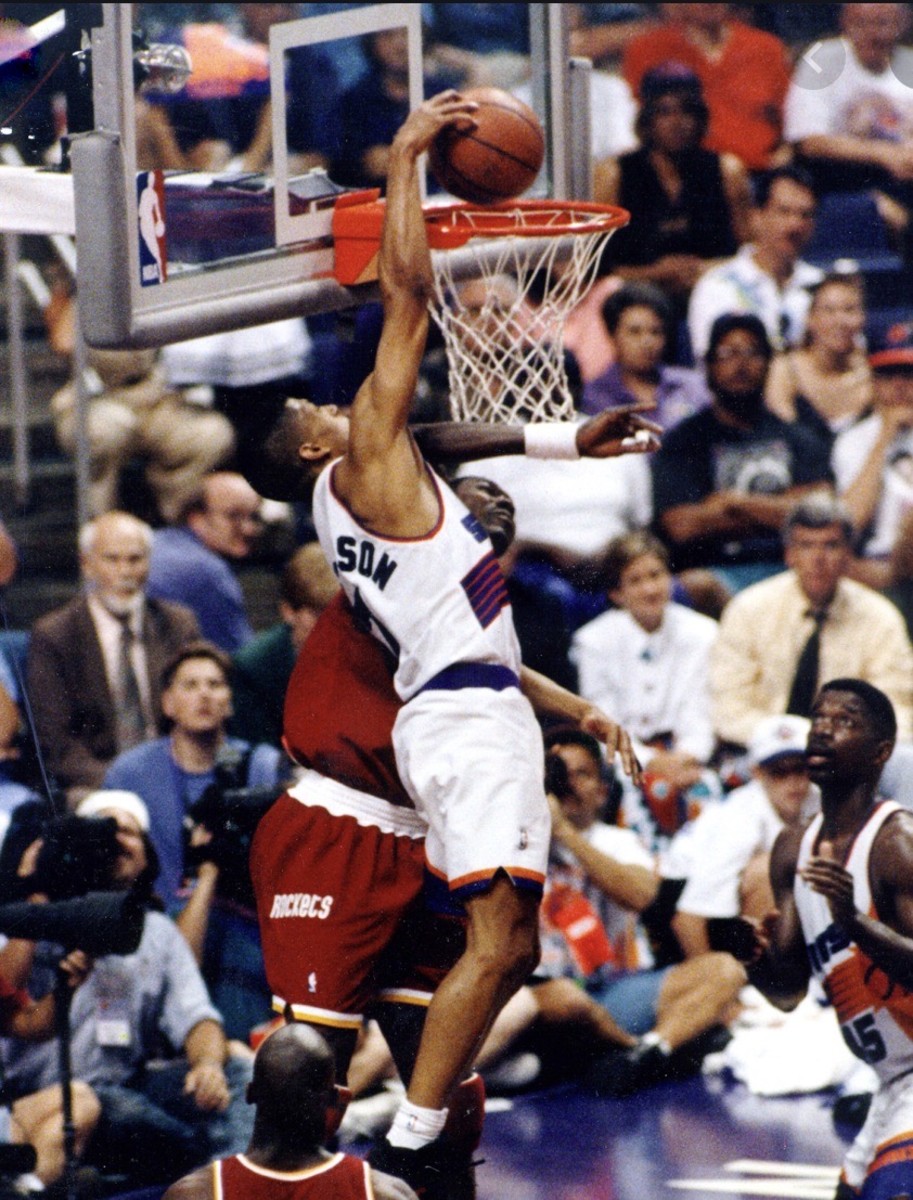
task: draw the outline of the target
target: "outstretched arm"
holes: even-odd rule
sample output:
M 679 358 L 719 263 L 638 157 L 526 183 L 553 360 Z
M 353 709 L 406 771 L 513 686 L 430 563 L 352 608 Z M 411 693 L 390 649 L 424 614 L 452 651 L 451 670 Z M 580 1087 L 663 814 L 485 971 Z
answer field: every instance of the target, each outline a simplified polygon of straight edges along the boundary
M 567 427 L 568 436 L 565 457 L 611 458 L 625 454 L 650 452 L 658 447 L 661 427 L 643 417 L 654 405 L 628 405 L 606 410 L 579 424 L 568 422 L 545 422 L 526 425 L 494 425 L 478 422 L 444 422 L 410 427 L 423 456 L 431 462 L 463 462 L 479 458 L 526 454 L 531 457 L 556 457 L 560 455 L 537 453 L 527 432 L 545 427 L 557 429 Z
M 633 749 L 628 733 L 598 708 L 530 668 L 521 667 L 521 687 L 537 714 L 561 717 L 573 723 L 605 744 L 607 755 L 610 762 L 616 753 L 621 757 L 623 768 L 636 785 L 641 782 L 641 768 Z

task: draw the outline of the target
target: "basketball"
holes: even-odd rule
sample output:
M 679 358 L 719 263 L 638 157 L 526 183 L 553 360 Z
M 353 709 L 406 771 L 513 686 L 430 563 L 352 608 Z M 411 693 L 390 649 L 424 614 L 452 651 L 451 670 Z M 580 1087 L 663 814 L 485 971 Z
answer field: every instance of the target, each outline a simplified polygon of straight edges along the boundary
M 449 126 L 438 134 L 429 150 L 429 166 L 440 185 L 453 195 L 475 204 L 491 204 L 518 196 L 532 185 L 542 165 L 545 149 L 544 132 L 536 115 L 530 107 L 504 90 L 493 87 L 482 87 L 467 90 L 461 94 L 480 105 L 474 115 L 477 125 L 475 129 L 465 131 Z

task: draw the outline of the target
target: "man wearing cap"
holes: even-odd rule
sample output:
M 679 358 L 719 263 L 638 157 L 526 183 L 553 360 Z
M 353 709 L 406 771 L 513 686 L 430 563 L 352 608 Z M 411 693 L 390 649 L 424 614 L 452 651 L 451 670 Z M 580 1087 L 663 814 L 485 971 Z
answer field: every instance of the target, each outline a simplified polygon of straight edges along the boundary
M 854 565 L 853 576 L 880 589 L 895 582 L 891 559 L 901 540 L 913 537 L 913 532 L 904 518 L 913 505 L 913 320 L 894 324 L 882 335 L 870 353 L 869 363 L 872 370 L 874 408 L 870 415 L 842 432 L 836 439 L 831 456 L 837 486 L 860 537 L 859 550 L 862 559 Z
M 804 753 L 810 724 L 805 717 L 786 715 L 766 718 L 760 721 L 748 746 L 753 778 L 718 805 L 708 806 L 696 819 L 689 832 L 687 856 L 694 867 L 680 896 L 672 926 L 687 959 L 712 949 L 708 921 L 743 916 L 760 920 L 774 906 L 768 878 L 769 853 L 780 830 L 808 818 L 818 808 L 817 790 L 809 782 Z
M 845 506 L 828 492 L 816 492 L 803 497 L 787 516 L 783 533 L 787 571 L 745 589 L 724 610 L 710 660 L 712 715 L 718 738 L 745 748 L 763 718 L 782 714 L 809 715 L 816 688 L 829 679 L 846 675 L 858 677 L 886 692 L 895 707 L 901 740 L 913 739 L 913 653 L 900 612 L 888 599 L 871 589 L 846 577 L 852 558 L 853 523 Z

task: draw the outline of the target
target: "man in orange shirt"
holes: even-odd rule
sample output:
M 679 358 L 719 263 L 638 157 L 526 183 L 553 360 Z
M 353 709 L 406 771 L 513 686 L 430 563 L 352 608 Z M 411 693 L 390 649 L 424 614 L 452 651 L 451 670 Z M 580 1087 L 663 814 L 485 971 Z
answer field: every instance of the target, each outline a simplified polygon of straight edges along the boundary
M 778 38 L 730 17 L 730 4 L 662 4 L 663 23 L 630 42 L 624 57 L 622 71 L 635 96 L 639 94 L 641 79 L 648 70 L 675 62 L 688 68 L 699 77 L 710 113 L 709 128 L 703 144 L 707 150 L 735 154 L 752 171 L 771 165 L 771 156 L 781 142 L 783 106 L 791 72 L 786 47 Z

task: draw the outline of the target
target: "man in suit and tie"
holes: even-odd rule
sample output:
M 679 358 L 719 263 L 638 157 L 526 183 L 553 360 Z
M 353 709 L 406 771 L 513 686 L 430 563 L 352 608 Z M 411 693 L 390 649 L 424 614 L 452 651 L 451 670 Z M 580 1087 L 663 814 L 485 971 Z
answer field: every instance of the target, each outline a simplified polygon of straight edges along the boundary
M 110 511 L 84 525 L 79 534 L 80 561 L 85 592 L 36 621 L 31 632 L 27 663 L 28 688 L 40 744 L 55 782 L 66 790 L 70 802 L 101 785 L 108 765 L 116 754 L 159 732 L 161 717 L 161 675 L 166 664 L 184 644 L 200 635 L 197 620 L 186 606 L 152 599 L 146 593 L 152 528 L 126 512 Z
M 788 514 L 783 531 L 787 571 L 744 589 L 726 605 L 710 658 L 712 711 L 716 736 L 726 743 L 747 746 L 761 718 L 788 713 L 809 717 L 813 700 L 820 686 L 835 677 L 855 676 L 878 687 L 889 696 L 897 714 L 899 741 L 913 741 L 913 652 L 900 611 L 881 594 L 846 577 L 852 558 L 853 522 L 844 504 L 827 491 L 807 493 Z

